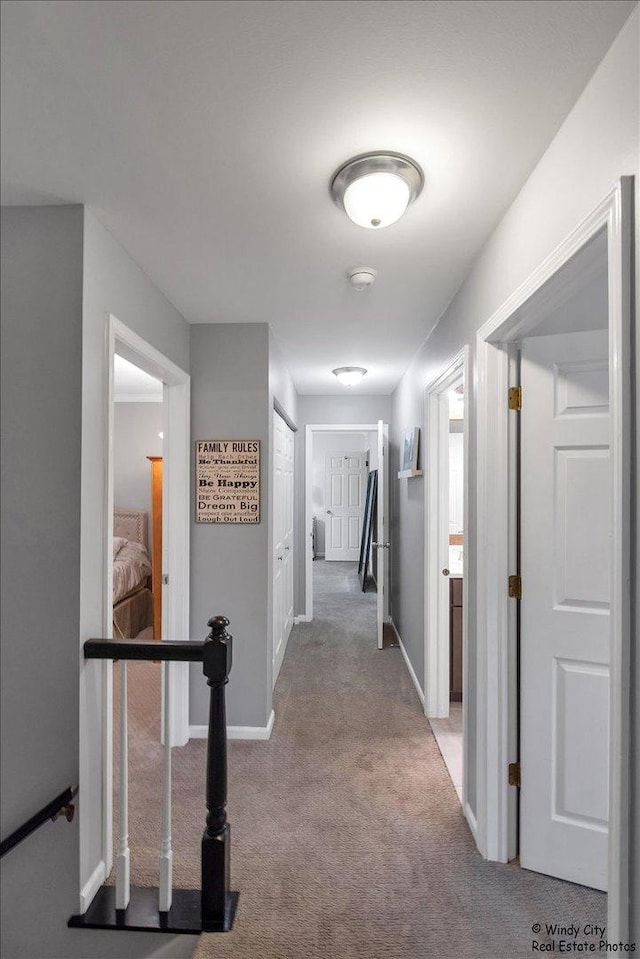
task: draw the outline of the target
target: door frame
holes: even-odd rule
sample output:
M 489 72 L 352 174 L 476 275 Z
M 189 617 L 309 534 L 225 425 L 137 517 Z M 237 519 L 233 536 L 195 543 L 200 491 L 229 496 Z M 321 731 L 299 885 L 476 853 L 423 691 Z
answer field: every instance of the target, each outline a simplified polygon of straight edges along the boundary
M 104 637 L 112 637 L 112 575 L 114 483 L 114 358 L 116 352 L 163 382 L 163 425 L 165 450 L 163 474 L 163 573 L 168 574 L 170 584 L 177 588 L 163 591 L 162 614 L 162 638 L 190 638 L 189 610 L 190 450 L 190 376 L 110 313 L 106 315 L 107 347 L 105 352 L 107 367 L 105 379 L 107 386 L 104 445 L 106 478 L 103 523 L 105 545 L 104 566 Z M 102 662 L 103 684 L 103 858 L 107 876 L 112 864 L 113 803 L 112 796 L 113 728 L 113 662 L 106 660 Z M 172 745 L 184 745 L 189 739 L 189 664 L 171 664 Z
M 296 622 L 295 611 L 295 584 L 296 562 L 295 552 L 296 532 L 295 499 L 296 475 L 296 445 L 295 438 L 297 429 L 279 404 L 274 402 L 270 425 L 270 482 L 269 550 L 269 569 L 270 577 L 269 606 L 270 640 L 269 645 L 268 670 L 271 676 L 271 686 L 272 692 L 275 687 L 287 648 L 290 632 L 284 642 L 282 652 L 276 661 L 275 652 L 276 635 L 274 618 L 275 614 L 275 591 L 276 573 L 274 560 L 276 503 L 274 417 L 278 415 L 287 428 L 291 431 L 294 442 L 293 448 L 292 495 L 293 522 L 292 545 L 294 554 L 290 560 L 292 565 L 294 610 L 292 625 Z
M 597 234 L 606 229 L 608 266 L 609 352 L 613 523 L 611 586 L 610 736 L 609 747 L 610 783 L 608 939 L 626 941 L 629 933 L 629 814 L 631 610 L 630 587 L 631 471 L 631 309 L 633 177 L 625 177 L 483 325 L 476 334 L 477 375 L 476 388 L 477 514 L 476 569 L 478 701 L 478 803 L 479 847 L 485 858 L 506 862 L 515 847 L 518 814 L 507 781 L 510 735 L 517 712 L 517 683 L 508 652 L 514 641 L 514 617 L 506 586 L 517 533 L 508 508 L 512 475 L 510 424 L 506 400 L 510 379 L 510 345 L 526 336 L 536 325 L 535 318 L 523 316 L 520 308 Z
M 312 546 L 313 524 L 312 483 L 313 453 L 313 441 L 315 433 L 366 432 L 377 432 L 379 424 L 308 424 L 305 429 L 305 539 L 304 558 L 305 580 L 305 612 L 295 618 L 295 622 L 311 622 L 313 618 L 313 550 Z
M 464 487 L 463 496 L 463 524 L 465 540 L 463 556 L 463 730 L 466 729 L 465 709 L 467 672 L 466 663 L 467 642 L 469 529 L 468 489 L 469 457 L 468 430 L 470 391 L 469 368 L 469 349 L 466 345 L 425 387 L 424 412 L 425 431 L 424 542 L 425 584 L 424 687 L 425 692 L 424 713 L 429 718 L 446 718 L 449 714 L 449 647 L 443 643 L 443 635 L 448 634 L 449 604 L 443 602 L 441 559 L 442 539 L 444 535 L 444 518 L 448 513 L 448 443 L 443 443 L 445 422 L 443 398 L 454 384 L 462 379 L 465 390 L 465 404 L 463 426 Z M 449 420 L 447 403 L 446 414 L 446 435 L 448 440 Z M 463 751 L 466 739 L 463 731 Z

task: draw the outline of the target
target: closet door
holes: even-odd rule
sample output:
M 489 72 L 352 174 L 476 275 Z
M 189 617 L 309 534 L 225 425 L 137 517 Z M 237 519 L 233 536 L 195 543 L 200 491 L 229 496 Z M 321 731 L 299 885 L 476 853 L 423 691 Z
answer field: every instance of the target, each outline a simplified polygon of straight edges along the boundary
M 294 468 L 294 433 L 278 413 L 274 411 L 273 418 L 274 469 L 273 480 L 273 679 L 274 686 L 283 660 L 287 642 L 293 623 L 293 490 Z
M 520 859 L 522 867 L 601 890 L 607 890 L 609 794 L 609 733 L 610 562 L 612 527 L 610 444 L 608 332 L 596 331 L 527 338 L 522 343 L 521 383 L 524 397 L 521 428 L 521 568 L 523 587 L 521 606 L 521 728 Z

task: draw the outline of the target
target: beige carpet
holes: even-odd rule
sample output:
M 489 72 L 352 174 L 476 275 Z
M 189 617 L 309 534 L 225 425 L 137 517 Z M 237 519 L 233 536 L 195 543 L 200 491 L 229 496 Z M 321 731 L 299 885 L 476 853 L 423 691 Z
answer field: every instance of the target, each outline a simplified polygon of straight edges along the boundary
M 232 933 L 199 937 L 195 952 L 198 959 L 517 959 L 532 954 L 533 923 L 604 922 L 606 896 L 509 865 L 485 863 L 477 852 L 435 742 L 424 717 L 398 648 L 375 649 L 375 595 L 360 593 L 353 564 L 316 563 L 316 621 L 294 627 L 276 691 L 276 721 L 271 741 L 229 743 L 229 818 L 232 825 L 232 888 L 240 890 L 240 904 Z M 130 667 L 132 882 L 157 886 L 162 758 L 158 744 L 159 666 L 134 664 Z M 174 751 L 174 885 L 193 888 L 199 884 L 199 845 L 204 822 L 205 742 L 196 741 Z

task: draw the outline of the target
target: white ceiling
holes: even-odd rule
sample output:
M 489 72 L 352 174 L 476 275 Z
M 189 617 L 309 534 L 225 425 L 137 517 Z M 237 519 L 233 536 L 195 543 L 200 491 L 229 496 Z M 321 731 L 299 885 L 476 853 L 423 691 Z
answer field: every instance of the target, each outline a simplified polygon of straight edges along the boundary
M 3 203 L 86 202 L 190 322 L 270 322 L 300 393 L 343 392 L 329 370 L 342 364 L 368 367 L 363 392 L 389 393 L 443 312 L 485 240 L 547 146 L 634 5 L 633 0 L 434 1 L 424 0 L 256 0 L 206 2 L 7 0 L 3 4 L 2 59 Z M 426 171 L 426 189 L 401 221 L 380 233 L 355 227 L 331 202 L 327 186 L 334 169 L 354 154 L 385 148 L 411 155 Z M 363 264 L 379 271 L 374 290 L 359 294 L 348 286 L 346 270 Z
M 114 398 L 116 402 L 162 402 L 163 394 L 163 386 L 161 381 L 148 374 L 121 356 L 115 354 L 114 359 Z

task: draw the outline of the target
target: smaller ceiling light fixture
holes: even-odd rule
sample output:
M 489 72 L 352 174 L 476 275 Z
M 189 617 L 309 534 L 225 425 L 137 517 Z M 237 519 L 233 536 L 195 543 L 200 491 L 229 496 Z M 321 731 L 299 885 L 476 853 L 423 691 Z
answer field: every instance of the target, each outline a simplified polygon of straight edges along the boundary
M 373 268 L 363 267 L 349 271 L 348 275 L 349 281 L 353 289 L 360 292 L 365 291 L 371 288 L 376 281 L 377 273 Z
M 331 180 L 330 189 L 335 203 L 344 210 L 353 222 L 368 229 L 381 229 L 397 221 L 421 192 L 424 182 L 424 175 L 417 163 L 404 155 L 393 153 L 370 153 L 353 158 L 339 168 Z
M 362 379 L 367 372 L 366 368 L 346 366 L 348 367 L 335 368 L 332 372 L 343 385 L 350 387 L 359 384 Z

